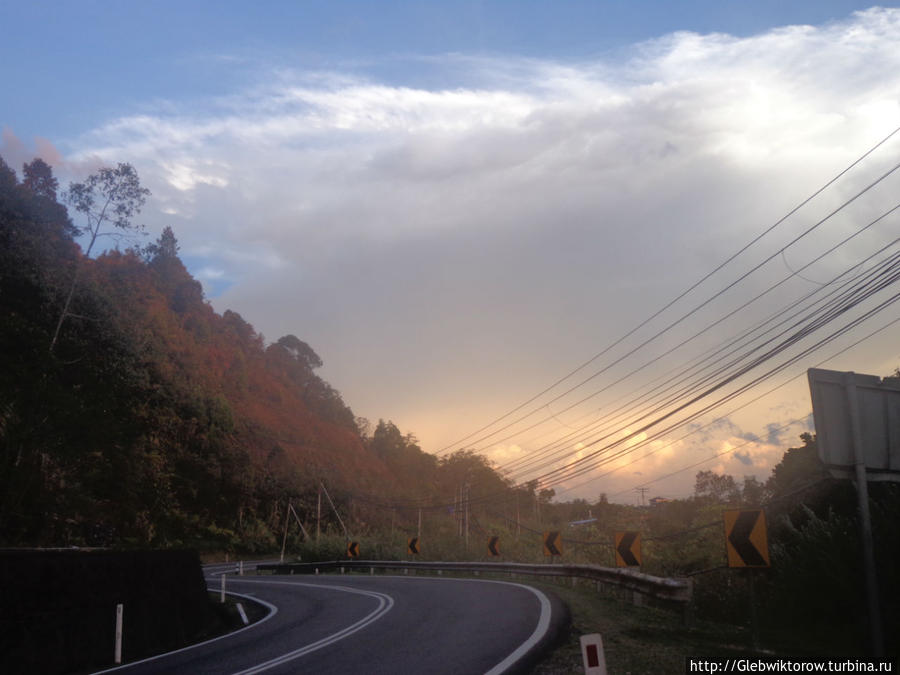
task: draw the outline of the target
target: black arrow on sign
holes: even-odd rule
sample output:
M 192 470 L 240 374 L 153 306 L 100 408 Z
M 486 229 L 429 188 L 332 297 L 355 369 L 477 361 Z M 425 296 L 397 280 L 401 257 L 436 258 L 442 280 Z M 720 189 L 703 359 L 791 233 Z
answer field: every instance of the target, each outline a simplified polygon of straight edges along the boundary
M 620 555 L 626 566 L 639 566 L 640 564 L 631 549 L 631 548 L 639 534 L 638 532 L 625 532 L 616 549 L 617 553 Z
M 359 557 L 359 542 L 351 542 L 348 544 L 347 553 L 348 557 Z
M 561 551 L 559 549 L 556 545 L 557 541 L 559 537 L 559 532 L 549 532 L 546 538 L 545 542 L 545 546 L 548 551 L 550 555 L 561 555 Z
M 750 540 L 750 536 L 754 529 L 761 512 L 757 511 L 741 511 L 736 520 L 728 537 L 729 541 L 746 566 L 767 566 L 767 562 L 756 547 Z
M 411 554 L 419 554 L 418 545 L 418 537 L 413 537 L 409 539 L 408 548 L 408 552 Z
M 500 556 L 499 547 L 499 536 L 495 536 L 490 538 L 488 545 L 489 554 L 493 556 Z

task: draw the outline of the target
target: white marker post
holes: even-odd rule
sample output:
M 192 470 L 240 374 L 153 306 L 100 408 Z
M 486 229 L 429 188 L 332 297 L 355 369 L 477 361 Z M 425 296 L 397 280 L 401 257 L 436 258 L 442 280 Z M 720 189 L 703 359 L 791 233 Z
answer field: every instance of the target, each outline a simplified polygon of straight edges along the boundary
M 114 663 L 117 664 L 122 664 L 122 644 L 123 622 L 123 604 L 119 603 L 116 607 L 116 617 L 115 640 Z
M 607 675 L 605 659 L 603 648 L 601 634 L 591 634 L 580 637 L 585 675 Z
M 225 595 L 226 579 L 226 575 L 224 572 L 221 576 L 221 584 L 220 601 L 223 605 L 225 602 Z

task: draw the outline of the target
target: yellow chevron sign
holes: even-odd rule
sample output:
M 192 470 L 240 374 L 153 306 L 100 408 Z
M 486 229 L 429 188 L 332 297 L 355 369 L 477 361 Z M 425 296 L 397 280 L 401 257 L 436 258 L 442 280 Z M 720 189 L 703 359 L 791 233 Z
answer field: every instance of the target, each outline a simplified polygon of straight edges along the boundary
M 543 551 L 545 556 L 552 556 L 557 555 L 561 556 L 563 552 L 562 540 L 558 531 L 549 531 L 543 533 Z
M 617 532 L 615 535 L 615 555 L 617 567 L 632 567 L 641 565 L 641 537 L 640 532 Z
M 726 548 L 729 567 L 758 567 L 763 568 L 770 567 L 765 514 L 763 510 L 732 510 L 724 512 L 724 521 L 726 537 Z

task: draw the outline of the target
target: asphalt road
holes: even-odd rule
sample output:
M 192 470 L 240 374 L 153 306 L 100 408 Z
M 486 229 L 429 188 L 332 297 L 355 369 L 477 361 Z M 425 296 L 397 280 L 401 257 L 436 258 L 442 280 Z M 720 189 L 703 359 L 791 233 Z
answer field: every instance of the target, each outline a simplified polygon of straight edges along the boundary
M 554 638 L 564 621 L 565 610 L 559 602 L 540 591 L 524 585 L 498 581 L 408 576 L 325 575 L 321 576 L 227 577 L 227 589 L 268 605 L 274 610 L 267 618 L 240 631 L 203 644 L 108 671 L 123 675 L 224 673 L 246 675 L 253 673 L 368 673 L 455 673 L 459 674 L 521 672 Z M 219 589 L 219 578 L 210 578 L 210 589 Z

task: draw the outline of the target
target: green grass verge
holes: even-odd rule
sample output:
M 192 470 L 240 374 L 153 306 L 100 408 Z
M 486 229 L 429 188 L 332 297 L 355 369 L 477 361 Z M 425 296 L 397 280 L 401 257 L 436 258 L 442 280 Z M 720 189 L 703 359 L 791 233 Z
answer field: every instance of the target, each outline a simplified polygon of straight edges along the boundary
M 684 673 L 685 657 L 728 658 L 752 653 L 748 631 L 740 627 L 697 621 L 686 627 L 679 612 L 636 605 L 622 599 L 600 595 L 592 583 L 583 582 L 574 588 L 570 585 L 525 581 L 529 584 L 556 594 L 570 608 L 571 622 L 569 634 L 559 646 L 536 665 L 532 672 L 538 675 L 567 675 L 584 672 L 580 643 L 581 635 L 599 633 L 602 638 L 608 672 L 623 675 Z M 626 594 L 621 591 L 614 591 L 621 596 Z

